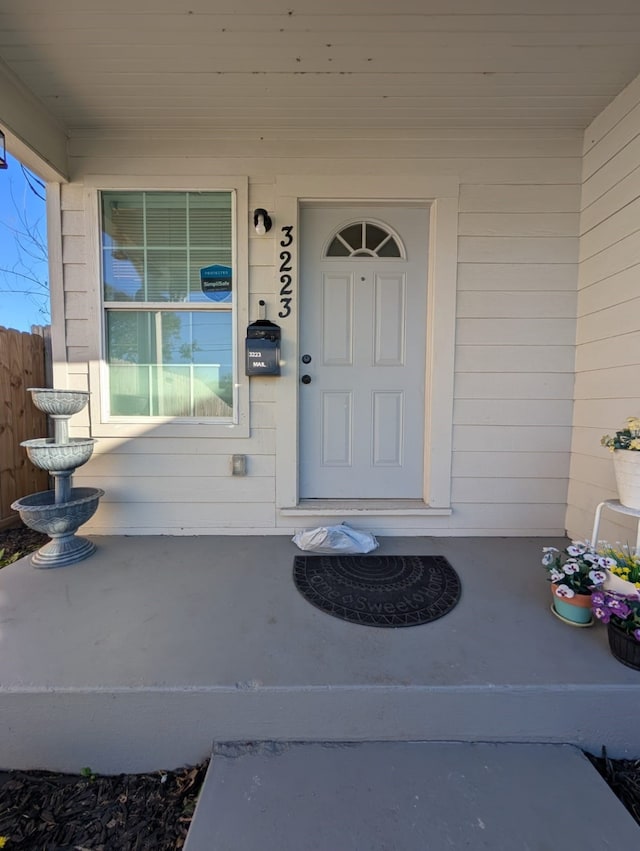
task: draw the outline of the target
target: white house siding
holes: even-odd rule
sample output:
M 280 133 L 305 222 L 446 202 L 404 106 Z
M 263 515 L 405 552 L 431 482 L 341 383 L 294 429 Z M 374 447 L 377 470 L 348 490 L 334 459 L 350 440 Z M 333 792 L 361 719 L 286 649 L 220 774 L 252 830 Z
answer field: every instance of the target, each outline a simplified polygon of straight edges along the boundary
M 640 81 L 639 77 L 623 91 L 594 121 L 585 133 L 584 146 L 577 331 L 575 409 L 567 519 L 567 528 L 572 537 L 585 537 L 591 534 L 595 506 L 602 500 L 617 497 L 611 455 L 598 444 L 603 433 L 612 433 L 623 425 L 627 417 L 640 415 L 640 119 Z M 634 520 L 605 511 L 599 537 L 610 541 L 635 542 L 636 530 Z
M 90 312 L 97 309 L 96 283 L 87 268 L 83 175 L 147 178 L 154 187 L 161 187 L 164 174 L 191 180 L 202 175 L 249 175 L 249 206 L 273 210 L 277 175 L 344 175 L 345 198 L 349 196 L 349 175 L 450 175 L 459 179 L 459 250 L 452 474 L 452 513 L 447 516 L 359 516 L 351 521 L 380 533 L 474 535 L 562 534 L 564 530 L 572 414 L 581 137 L 573 131 L 442 131 L 393 133 L 385 131 L 346 135 L 317 132 L 312 140 L 294 132 L 266 132 L 262 138 L 237 138 L 221 130 L 215 138 L 190 132 L 178 140 L 150 137 L 73 136 L 70 145 L 73 182 L 61 188 L 66 339 L 57 341 L 59 357 L 68 357 L 68 380 L 73 387 L 86 388 L 89 380 Z M 276 391 L 277 378 L 251 381 L 251 437 L 238 439 L 160 438 L 153 433 L 134 439 L 100 437 L 93 459 L 75 475 L 76 483 L 103 487 L 106 493 L 94 520 L 84 528 L 92 533 L 285 533 L 321 519 L 280 515 L 275 507 Z M 250 229 L 250 318 L 256 318 L 259 298 L 277 303 L 276 238 L 256 237 Z M 232 452 L 248 455 L 248 477 L 231 478 L 229 464 Z M 89 432 L 88 414 L 73 419 L 76 434 Z M 67 381 L 64 364 L 56 365 L 60 382 Z

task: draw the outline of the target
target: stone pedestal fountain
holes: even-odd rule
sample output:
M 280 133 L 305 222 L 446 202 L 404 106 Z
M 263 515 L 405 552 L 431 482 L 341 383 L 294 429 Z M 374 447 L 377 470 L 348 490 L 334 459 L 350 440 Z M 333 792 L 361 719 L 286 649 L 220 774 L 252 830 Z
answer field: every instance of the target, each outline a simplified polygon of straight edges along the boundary
M 78 528 L 93 516 L 104 493 L 100 488 L 71 487 L 71 477 L 75 470 L 90 460 L 95 442 L 94 438 L 69 438 L 68 421 L 72 415 L 82 410 L 88 403 L 89 393 L 85 391 L 58 390 L 47 388 L 29 388 L 34 405 L 54 420 L 55 438 L 39 438 L 22 442 L 32 463 L 36 466 L 47 471 L 54 478 L 55 489 L 33 494 L 13 502 L 11 508 L 17 511 L 25 525 L 49 536 L 53 539 L 33 554 L 31 560 L 34 567 L 47 568 L 73 564 L 90 556 L 95 550 L 95 545 L 90 541 L 75 534 Z

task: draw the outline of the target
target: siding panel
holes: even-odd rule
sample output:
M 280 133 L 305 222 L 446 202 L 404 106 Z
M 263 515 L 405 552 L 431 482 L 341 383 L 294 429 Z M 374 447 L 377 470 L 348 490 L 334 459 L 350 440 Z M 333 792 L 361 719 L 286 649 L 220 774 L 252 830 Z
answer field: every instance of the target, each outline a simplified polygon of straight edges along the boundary
M 456 366 L 460 373 L 498 373 L 503 377 L 510 373 L 522 374 L 532 370 L 548 373 L 569 373 L 573 376 L 575 353 L 572 345 L 535 346 L 521 345 L 461 345 L 457 347 Z
M 625 418 L 640 411 L 637 377 L 640 361 L 640 299 L 637 294 L 637 281 L 640 270 L 640 233 L 637 228 L 640 191 L 640 81 L 639 77 L 609 105 L 585 132 L 583 179 L 583 210 L 581 224 L 579 283 L 574 424 L 566 526 L 573 537 L 586 537 L 590 534 L 595 506 L 602 500 L 616 496 L 611 459 L 599 444 L 600 436 L 621 427 Z M 612 540 L 635 540 L 635 523 L 607 512 L 601 527 L 601 535 Z

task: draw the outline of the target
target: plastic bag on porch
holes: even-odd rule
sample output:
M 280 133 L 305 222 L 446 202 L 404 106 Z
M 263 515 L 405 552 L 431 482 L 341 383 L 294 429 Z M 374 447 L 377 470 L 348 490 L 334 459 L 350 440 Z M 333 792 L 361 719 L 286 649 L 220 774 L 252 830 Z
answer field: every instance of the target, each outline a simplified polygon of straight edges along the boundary
M 303 530 L 295 534 L 292 540 L 301 550 L 317 552 L 323 554 L 348 554 L 367 553 L 377 548 L 379 544 L 377 540 L 371 533 L 355 529 L 343 523 L 338 525 Z

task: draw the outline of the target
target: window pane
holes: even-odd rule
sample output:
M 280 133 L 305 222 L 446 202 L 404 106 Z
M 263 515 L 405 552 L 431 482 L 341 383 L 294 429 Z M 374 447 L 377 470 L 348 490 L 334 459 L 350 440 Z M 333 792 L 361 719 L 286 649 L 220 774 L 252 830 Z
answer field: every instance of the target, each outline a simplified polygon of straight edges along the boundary
M 155 302 L 172 301 L 187 301 L 189 292 L 188 277 L 189 270 L 186 250 L 172 250 L 148 249 L 147 254 L 147 291 L 146 300 Z
M 379 257 L 400 257 L 401 253 L 398 245 L 394 239 L 390 238 L 389 240 L 380 246 L 377 253 Z
M 347 227 L 341 231 L 340 236 L 354 249 L 360 249 L 363 245 L 363 225 L 359 223 Z
M 105 301 L 144 301 L 144 252 L 140 249 L 116 249 L 103 251 L 103 265 L 104 295 Z
M 204 292 L 200 270 L 223 264 L 231 270 L 228 277 L 233 289 L 232 250 L 232 196 L 230 192 L 189 193 L 171 192 L 104 192 L 102 196 L 102 213 L 103 277 L 105 301 L 177 301 L 188 302 L 231 301 L 231 290 L 209 285 Z
M 232 314 L 228 310 L 209 312 L 157 311 L 149 312 L 112 310 L 107 313 L 108 355 L 110 378 L 111 414 L 116 416 L 136 414 L 183 417 L 196 416 L 231 417 L 233 410 Z
M 141 247 L 144 243 L 144 195 L 140 192 L 117 193 L 111 192 L 102 194 L 102 214 L 104 237 L 104 244 L 124 248 L 135 246 Z
M 327 256 L 332 257 L 342 257 L 349 256 L 350 252 L 346 246 L 336 237 L 332 241 L 327 251 Z
M 370 223 L 366 223 L 366 247 L 373 251 L 377 248 L 387 235 L 386 231 L 382 230 L 381 228 Z
M 192 246 L 205 246 L 228 252 L 222 262 L 231 263 L 232 220 L 231 195 L 227 191 L 218 193 L 204 193 L 200 194 L 190 193 L 189 198 L 189 222 L 190 242 Z
M 187 240 L 187 195 L 180 193 L 145 193 L 145 205 L 146 243 L 151 246 L 186 246 Z

